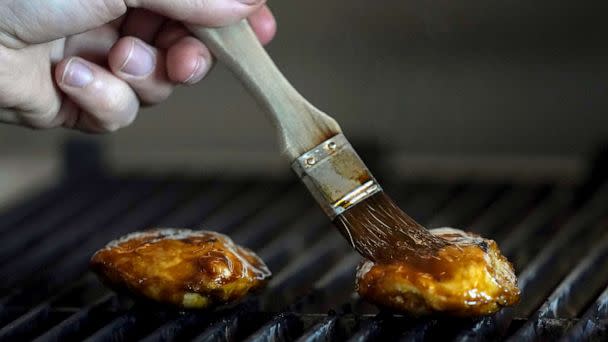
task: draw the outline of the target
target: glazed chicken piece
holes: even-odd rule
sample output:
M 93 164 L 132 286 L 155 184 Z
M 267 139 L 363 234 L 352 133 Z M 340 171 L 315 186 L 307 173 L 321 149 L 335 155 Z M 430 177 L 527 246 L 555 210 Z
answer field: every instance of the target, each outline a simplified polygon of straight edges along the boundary
M 184 308 L 192 308 L 201 309 L 238 300 L 250 292 L 264 286 L 271 274 L 264 262 L 250 250 L 237 245 L 227 236 L 214 232 L 183 229 L 156 229 L 148 231 L 133 233 L 112 242 L 94 254 L 91 260 L 91 269 L 109 286 L 117 290 L 126 290 L 134 295 Z
M 460 316 L 476 316 L 492 314 L 503 307 L 516 304 L 519 299 L 519 291 L 513 267 L 501 253 L 495 241 L 483 239 L 482 237 L 451 228 L 440 228 L 429 230 L 435 235 L 449 241 L 448 245 L 440 250 L 436 257 L 419 263 L 408 263 L 402 262 L 379 264 L 366 260 L 360 264 L 357 274 L 357 290 L 360 296 L 373 303 L 391 310 L 408 313 L 417 316 L 439 313 Z

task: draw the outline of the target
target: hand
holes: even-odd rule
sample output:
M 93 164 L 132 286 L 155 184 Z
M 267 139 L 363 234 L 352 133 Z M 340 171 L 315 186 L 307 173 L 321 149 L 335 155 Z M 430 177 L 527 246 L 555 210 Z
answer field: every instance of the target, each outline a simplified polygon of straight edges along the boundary
M 204 77 L 212 65 L 212 58 L 208 49 L 185 29 L 183 22 L 215 27 L 234 23 L 246 17 L 262 43 L 270 42 L 275 32 L 274 18 L 262 0 L 36 0 L 19 1 L 0 0 L 0 94 L 0 122 L 19 124 L 35 128 L 67 127 L 97 133 L 113 131 L 130 124 L 135 118 L 140 106 L 156 104 L 166 99 L 177 84 L 194 84 Z

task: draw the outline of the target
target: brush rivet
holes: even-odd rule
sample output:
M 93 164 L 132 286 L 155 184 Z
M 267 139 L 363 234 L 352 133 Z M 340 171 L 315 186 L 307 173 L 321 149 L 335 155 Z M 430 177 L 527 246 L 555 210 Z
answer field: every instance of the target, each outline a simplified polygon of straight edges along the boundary
M 305 162 L 306 162 L 307 165 L 311 166 L 315 164 L 316 163 L 316 159 L 314 157 L 311 157 L 307 158 Z
M 335 150 L 337 148 L 337 144 L 336 143 L 332 141 L 327 144 L 327 149 L 331 151 Z

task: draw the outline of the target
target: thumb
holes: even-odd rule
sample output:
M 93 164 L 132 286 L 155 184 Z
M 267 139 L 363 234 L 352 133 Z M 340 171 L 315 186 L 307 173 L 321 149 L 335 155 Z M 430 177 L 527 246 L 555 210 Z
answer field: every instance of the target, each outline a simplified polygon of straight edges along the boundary
M 10 48 L 18 49 L 33 44 L 46 42 L 89 30 L 105 24 L 124 15 L 129 7 L 145 8 L 176 20 L 207 26 L 221 26 L 233 23 L 252 14 L 265 3 L 265 0 L 118 0 L 28 0 L 26 1 L 11 1 L 0 7 L 0 44 Z

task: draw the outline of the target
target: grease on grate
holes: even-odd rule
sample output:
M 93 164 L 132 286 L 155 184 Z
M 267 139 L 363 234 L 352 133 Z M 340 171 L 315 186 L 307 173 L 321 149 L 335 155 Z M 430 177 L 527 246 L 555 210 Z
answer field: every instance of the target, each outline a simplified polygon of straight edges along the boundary
M 512 266 L 500 252 L 496 243 L 473 234 L 450 228 L 441 228 L 429 230 L 437 237 L 447 240 L 448 244 L 432 258 L 419 262 L 409 262 L 375 263 L 367 259 L 360 264 L 357 274 L 357 290 L 363 298 L 382 307 L 419 316 L 434 313 L 441 313 L 460 316 L 475 316 L 491 314 L 503 307 L 516 304 L 519 300 L 519 291 L 515 274 Z
M 91 259 L 91 267 L 107 285 L 117 290 L 126 290 L 134 295 L 184 308 L 201 309 L 235 301 L 264 286 L 271 274 L 264 262 L 249 249 L 236 245 L 229 237 L 215 232 L 184 229 L 156 229 L 148 231 L 133 233 L 111 242 L 104 248 L 96 252 Z

